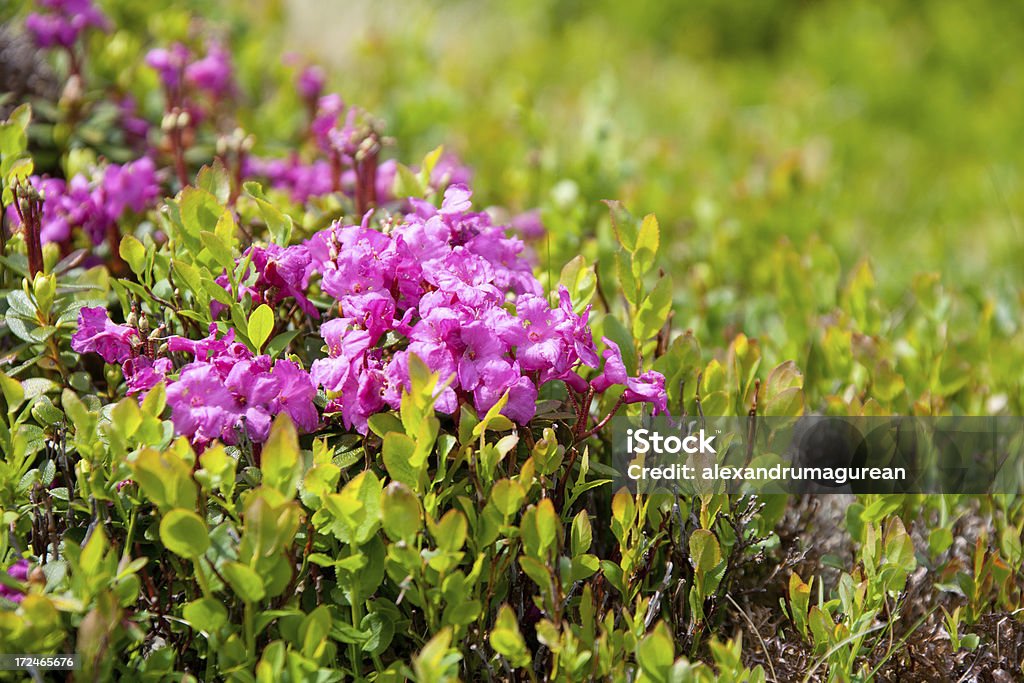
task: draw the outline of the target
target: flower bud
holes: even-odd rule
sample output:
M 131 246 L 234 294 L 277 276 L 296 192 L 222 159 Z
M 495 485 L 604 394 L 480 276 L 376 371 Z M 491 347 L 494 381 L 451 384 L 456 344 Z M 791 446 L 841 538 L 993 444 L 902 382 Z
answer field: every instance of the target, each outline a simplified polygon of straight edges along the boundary
M 36 566 L 31 571 L 28 578 L 29 583 L 41 586 L 45 586 L 46 582 L 46 578 L 45 574 L 40 566 Z

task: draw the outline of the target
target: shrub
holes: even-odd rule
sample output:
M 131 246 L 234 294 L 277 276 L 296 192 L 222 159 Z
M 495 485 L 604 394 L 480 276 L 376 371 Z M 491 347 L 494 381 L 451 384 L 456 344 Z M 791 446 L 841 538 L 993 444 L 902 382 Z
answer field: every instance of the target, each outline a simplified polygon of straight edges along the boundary
M 770 253 L 780 307 L 774 325 L 784 336 L 766 345 L 737 331 L 710 352 L 674 319 L 682 289 L 663 268 L 672 235 L 653 214 L 636 219 L 619 202 L 585 208 L 589 221 L 601 211 L 599 260 L 579 254 L 554 270 L 550 255 L 571 251 L 564 213 L 547 234 L 539 211 L 475 210 L 470 170 L 440 147 L 415 164 L 401 163 L 381 121 L 326 89 L 326 74 L 316 65 L 269 66 L 278 60 L 244 39 L 242 18 L 190 22 L 182 11 L 143 19 L 129 3 L 46 0 L 16 21 L 49 61 L 28 66 L 62 81 L 59 96 L 43 87 L 11 89 L 0 134 L 3 203 L 0 449 L 0 505 L 8 531 L 0 545 L 0 651 L 81 654 L 83 680 L 540 680 L 760 681 L 797 676 L 863 680 L 901 661 L 897 648 L 925 628 L 944 628 L 953 651 L 987 651 L 978 632 L 986 615 L 1019 610 L 1023 505 L 1008 497 L 861 496 L 846 509 L 840 552 L 805 563 L 792 534 L 817 531 L 801 500 L 749 495 L 642 496 L 612 489 L 610 420 L 615 416 L 771 415 L 975 412 L 994 392 L 1020 407 L 1000 369 L 1020 358 L 1019 334 L 927 275 L 914 282 L 915 311 L 889 315 L 866 262 L 840 285 L 833 250 L 815 242 L 802 254 L 783 244 Z M 989 339 L 967 342 L 948 331 L 946 313 L 957 306 Z M 953 547 L 959 519 L 983 520 L 970 548 Z M 962 360 L 982 347 L 1007 353 L 980 361 L 973 377 Z M 810 347 L 807 368 L 785 357 Z M 936 574 L 927 586 L 914 572 L 923 565 Z M 914 594 L 926 596 L 930 612 L 915 612 Z M 728 301 L 706 315 L 727 316 Z

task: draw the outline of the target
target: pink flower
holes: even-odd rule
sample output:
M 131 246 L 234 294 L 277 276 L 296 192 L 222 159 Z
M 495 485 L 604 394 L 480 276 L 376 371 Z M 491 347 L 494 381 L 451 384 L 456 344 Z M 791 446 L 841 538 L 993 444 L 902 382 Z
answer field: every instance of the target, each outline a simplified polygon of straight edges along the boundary
M 41 0 L 39 4 L 49 11 L 42 13 L 32 13 L 26 18 L 25 25 L 37 45 L 43 48 L 51 48 L 57 46 L 70 49 L 77 40 L 82 31 L 89 27 L 93 27 L 105 30 L 109 29 L 109 22 L 100 10 L 96 8 L 90 0 Z
M 27 560 L 23 559 L 19 559 L 7 569 L 8 575 L 17 581 L 23 582 L 27 580 L 29 569 L 29 564 Z M 24 599 L 25 595 L 23 590 L 11 588 L 4 584 L 0 584 L 0 596 L 18 604 Z
M 180 86 L 190 55 L 187 47 L 180 43 L 175 42 L 169 49 L 161 48 L 154 48 L 147 53 L 145 63 L 157 72 L 166 89 L 170 91 L 176 90 Z
M 166 376 L 173 371 L 173 366 L 170 360 L 165 358 L 160 358 L 153 360 L 145 356 L 138 356 L 133 358 L 129 358 L 123 362 L 122 369 L 127 385 L 127 391 L 128 395 L 139 394 L 140 401 L 155 386 L 162 381 L 166 381 Z
M 626 404 L 642 402 L 652 403 L 654 414 L 667 413 L 667 395 L 664 375 L 655 371 L 648 371 L 635 378 L 629 377 L 618 345 L 606 337 L 602 339 L 608 348 L 604 351 L 605 365 L 603 372 L 591 381 L 591 387 L 600 394 L 614 385 L 624 385 L 623 399 Z
M 185 79 L 191 85 L 216 97 L 223 97 L 229 94 L 233 88 L 231 63 L 228 51 L 218 43 L 213 43 L 209 48 L 207 55 L 203 58 L 188 65 L 185 69 Z
M 111 321 L 105 308 L 101 307 L 84 307 L 79 311 L 78 329 L 72 337 L 71 344 L 72 349 L 79 353 L 96 352 L 108 362 L 122 362 L 131 355 L 133 344 L 139 340 L 137 331 L 128 326 L 115 324 Z
M 218 339 L 215 325 L 211 325 L 209 336 L 199 342 L 173 336 L 167 343 L 170 351 L 184 351 L 194 355 L 196 360 L 182 368 L 178 378 L 169 382 L 166 395 L 176 433 L 190 438 L 200 448 L 217 439 L 229 444 L 237 443 L 241 434 L 254 443 L 266 442 L 274 416 L 287 412 L 300 431 L 309 432 L 317 429 L 319 417 L 315 404 L 316 388 L 309 374 L 291 360 L 279 360 L 275 364 L 267 354 L 254 357 L 245 345 L 234 342 L 233 329 Z
M 326 80 L 326 75 L 321 67 L 314 65 L 310 65 L 301 70 L 296 80 L 296 88 L 303 100 L 312 102 L 316 102 L 322 93 Z

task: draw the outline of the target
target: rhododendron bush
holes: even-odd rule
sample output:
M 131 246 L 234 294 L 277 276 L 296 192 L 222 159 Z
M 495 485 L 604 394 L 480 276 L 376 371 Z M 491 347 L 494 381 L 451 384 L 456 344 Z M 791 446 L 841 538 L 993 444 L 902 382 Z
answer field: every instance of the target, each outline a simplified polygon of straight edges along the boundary
M 148 8 L 123 0 L 39 0 L 1 11 L 0 51 L 13 67 L 0 75 L 0 515 L 0 653 L 78 654 L 74 680 L 616 680 L 663 681 L 868 680 L 884 669 L 891 680 L 916 668 L 900 644 L 942 641 L 949 671 L 968 672 L 967 652 L 997 668 L 1014 655 L 985 629 L 1020 612 L 1024 505 L 1006 496 L 852 495 L 823 502 L 780 495 L 636 495 L 614 488 L 613 419 L 693 425 L 711 415 L 794 420 L 805 413 L 860 416 L 1018 413 L 1021 334 L 1005 292 L 954 291 L 936 275 L 917 275 L 899 307 L 886 299 L 867 260 L 842 274 L 836 249 L 821 240 L 750 239 L 708 202 L 695 201 L 694 218 L 635 216 L 614 196 L 660 198 L 606 171 L 616 156 L 597 144 L 571 180 L 548 177 L 552 155 L 512 155 L 508 143 L 483 151 L 448 129 L 441 147 L 412 90 L 383 94 L 390 121 L 361 106 L 344 88 L 360 76 L 282 51 L 270 21 L 218 4 L 198 17 L 172 2 Z M 746 180 L 722 192 L 742 204 L 760 183 L 781 194 L 815 186 L 811 170 L 787 166 L 769 181 Z M 389 50 L 382 38 L 381 63 L 405 64 Z M 839 500 L 837 522 L 817 516 Z M 508 102 L 477 102 L 484 116 Z M 482 158 L 486 176 L 463 159 Z
M 2 548 L 13 558 L 3 596 L 19 608 L 2 612 L 4 648 L 75 650 L 91 676 L 174 671 L 248 679 L 282 656 L 293 676 L 409 675 L 408 657 L 423 646 L 484 629 L 515 575 L 491 575 L 484 605 L 481 563 L 499 547 L 480 539 L 475 560 L 465 552 L 467 521 L 481 514 L 464 496 L 498 489 L 487 534 L 493 536 L 534 487 L 558 483 L 561 498 L 569 471 L 558 466 L 567 447 L 574 459 L 619 410 L 669 411 L 665 375 L 624 360 L 618 344 L 592 330 L 594 270 L 578 258 L 558 282 L 538 280 L 536 251 L 523 240 L 541 238 L 535 215 L 511 221 L 532 227 L 523 235 L 473 204 L 469 170 L 440 148 L 412 167 L 389 157 L 381 121 L 325 89 L 322 70 L 303 64 L 283 88 L 305 119 L 278 157 L 260 153 L 259 140 L 239 127 L 236 76 L 229 51 L 199 23 L 190 41 L 148 46 L 138 72 L 156 75 L 152 92 L 118 93 L 90 63 L 89 34 L 115 31 L 113 22 L 92 3 L 43 2 L 23 23 L 38 48 L 49 51 L 79 99 L 65 115 L 72 126 L 56 167 L 38 161 L 30 136 L 38 122 L 27 102 L 12 110 L 3 130 L 4 268 L 8 313 L 3 389 L 9 421 L 3 431 L 6 518 L 13 532 Z M 106 102 L 116 98 L 122 163 L 75 135 L 74 123 Z M 594 487 L 585 465 L 576 469 L 572 498 Z M 657 335 L 668 311 L 661 295 L 656 324 L 644 323 L 647 337 Z M 53 524 L 37 524 L 43 500 Z M 537 464 L 516 464 L 533 451 Z

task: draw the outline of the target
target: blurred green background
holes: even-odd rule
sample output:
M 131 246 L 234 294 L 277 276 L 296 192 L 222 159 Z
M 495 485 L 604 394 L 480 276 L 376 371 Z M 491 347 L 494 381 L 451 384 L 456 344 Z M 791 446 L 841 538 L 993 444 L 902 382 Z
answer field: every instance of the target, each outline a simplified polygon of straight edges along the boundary
M 1024 129 L 1024 4 L 1009 2 L 822 2 L 771 0 L 696 1 L 683 3 L 544 0 L 525 2 L 286 1 L 287 45 L 331 66 L 332 82 L 348 100 L 377 112 L 400 143 L 399 156 L 416 159 L 443 142 L 476 169 L 476 191 L 487 201 L 519 208 L 565 204 L 574 186 L 587 204 L 586 218 L 597 220 L 601 198 L 620 198 L 636 213 L 655 212 L 675 238 L 671 245 L 682 269 L 695 269 L 715 250 L 736 253 L 735 273 L 716 273 L 730 281 L 756 283 L 741 272 L 758 268 L 751 260 L 783 238 L 798 246 L 816 236 L 834 247 L 845 270 L 866 255 L 872 259 L 880 287 L 894 293 L 904 290 L 915 271 L 938 271 L 948 283 L 968 284 L 1002 278 L 1019 283 L 1024 252 L 1021 181 Z

